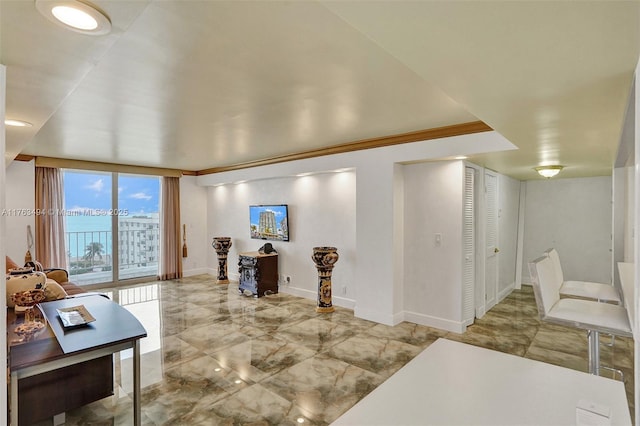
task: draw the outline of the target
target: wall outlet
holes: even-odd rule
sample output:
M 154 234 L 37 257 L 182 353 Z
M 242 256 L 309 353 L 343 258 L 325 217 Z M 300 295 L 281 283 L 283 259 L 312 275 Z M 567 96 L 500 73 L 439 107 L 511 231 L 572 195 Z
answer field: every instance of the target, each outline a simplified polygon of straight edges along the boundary
M 346 286 L 342 286 L 342 295 L 346 295 L 347 291 L 347 287 Z

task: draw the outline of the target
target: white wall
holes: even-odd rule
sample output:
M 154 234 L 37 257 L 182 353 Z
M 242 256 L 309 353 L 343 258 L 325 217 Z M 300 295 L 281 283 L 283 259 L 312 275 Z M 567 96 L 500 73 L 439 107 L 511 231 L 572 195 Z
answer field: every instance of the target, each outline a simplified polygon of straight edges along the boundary
M 404 299 L 405 319 L 418 323 L 454 331 L 463 331 L 462 317 L 462 238 L 464 171 L 464 164 L 460 161 L 408 165 L 404 167 L 404 186 L 405 192 L 404 225 L 406 230 L 404 238 Z M 439 246 L 435 243 L 435 234 L 441 234 L 441 242 Z
M 252 182 L 280 179 L 310 172 L 322 172 L 344 168 L 355 169 L 357 176 L 355 188 L 355 257 L 340 260 L 335 269 L 353 267 L 355 292 L 352 283 L 347 291 L 347 297 L 355 297 L 355 316 L 386 324 L 396 324 L 404 320 L 403 303 L 403 264 L 399 257 L 402 252 L 404 234 L 410 231 L 402 224 L 402 196 L 407 197 L 408 191 L 400 192 L 403 185 L 401 164 L 420 160 L 468 155 L 480 152 L 502 151 L 516 148 L 495 131 L 476 134 L 459 136 L 313 158 L 202 176 L 197 177 L 199 185 L 212 186 L 245 180 Z M 208 210 L 209 237 L 213 237 L 215 233 L 232 232 L 219 226 L 225 220 L 224 215 L 217 214 L 218 208 L 215 204 L 236 201 L 236 195 L 220 193 L 209 197 Z M 289 265 L 286 259 L 280 269 L 285 273 L 298 266 Z M 245 242 L 238 241 L 241 247 L 232 249 L 232 255 L 237 256 L 237 250 L 243 250 L 246 246 Z M 211 267 L 216 264 L 215 256 L 212 252 L 208 261 Z M 459 298 L 448 303 L 461 304 Z M 306 252 L 304 256 L 305 262 L 310 253 Z M 268 185 L 265 191 L 272 191 Z M 281 199 L 287 194 L 279 194 Z
M 263 204 L 288 204 L 290 242 L 271 241 L 279 256 L 278 263 L 280 275 L 291 276 L 291 283 L 280 282 L 280 291 L 314 299 L 317 294 L 317 271 L 311 259 L 312 248 L 316 246 L 335 246 L 338 250 L 339 259 L 334 268 L 332 277 L 333 293 L 333 303 L 337 306 L 346 306 L 352 308 L 355 295 L 354 277 L 356 257 L 355 242 L 356 222 L 355 172 L 351 170 L 338 173 L 325 173 L 296 177 L 287 177 L 218 186 L 209 188 L 207 208 L 209 225 L 207 234 L 209 265 L 217 265 L 216 254 L 210 244 L 215 236 L 232 237 L 232 245 L 228 257 L 228 274 L 231 279 L 238 280 L 238 253 L 258 250 L 266 241 L 250 239 L 249 216 L 249 206 Z M 216 275 L 218 269 L 212 269 L 211 274 Z
M 197 185 L 195 176 L 183 176 L 180 180 L 180 200 L 181 206 L 180 210 L 182 223 L 186 226 L 188 256 L 182 259 L 183 263 L 183 272 L 184 276 L 189 276 L 206 273 L 208 272 L 208 251 L 212 250 L 207 239 L 207 189 Z
M 562 264 L 565 280 L 580 280 L 611 283 L 612 215 L 612 177 L 601 177 L 566 179 L 554 179 L 527 181 L 526 190 L 524 241 L 523 282 L 531 283 L 528 268 L 528 263 L 543 254 L 546 249 L 554 247 L 558 250 Z
M 35 176 L 34 161 L 25 162 L 21 161 L 12 161 L 6 169 L 6 194 L 5 198 L 6 206 L 6 254 L 19 265 L 23 264 L 27 247 L 27 225 L 31 226 L 32 233 L 35 239 L 35 217 L 32 213 L 35 207 Z M 31 250 L 31 254 L 35 259 L 35 245 Z
M 625 169 L 626 185 L 625 211 L 624 234 L 624 262 L 634 262 L 635 256 L 635 241 L 634 241 L 636 233 L 635 228 L 635 176 L 633 168 L 630 167 Z

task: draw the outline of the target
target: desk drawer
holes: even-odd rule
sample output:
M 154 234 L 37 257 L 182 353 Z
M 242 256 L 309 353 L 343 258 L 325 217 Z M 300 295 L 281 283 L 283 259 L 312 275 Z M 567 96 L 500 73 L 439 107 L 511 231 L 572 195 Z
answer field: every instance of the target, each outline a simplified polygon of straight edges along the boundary
M 100 399 L 113 395 L 113 355 L 103 357 L 19 380 L 18 385 L 18 401 L 19 413 L 18 417 L 20 425 L 27 425 L 82 406 Z

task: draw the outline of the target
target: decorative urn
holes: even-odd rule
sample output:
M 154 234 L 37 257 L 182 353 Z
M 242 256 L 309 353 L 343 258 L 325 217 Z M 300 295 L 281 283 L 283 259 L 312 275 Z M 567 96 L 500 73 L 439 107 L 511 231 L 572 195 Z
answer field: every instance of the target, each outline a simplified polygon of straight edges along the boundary
M 213 239 L 212 246 L 216 252 L 218 259 L 218 274 L 216 282 L 218 284 L 228 284 L 229 280 L 227 274 L 227 258 L 229 250 L 232 245 L 231 238 L 229 237 L 214 237 Z
M 338 260 L 339 256 L 335 247 L 314 247 L 312 257 L 318 272 L 318 295 L 316 312 L 323 313 L 329 313 L 334 311 L 334 308 L 332 304 L 332 272 L 334 265 Z

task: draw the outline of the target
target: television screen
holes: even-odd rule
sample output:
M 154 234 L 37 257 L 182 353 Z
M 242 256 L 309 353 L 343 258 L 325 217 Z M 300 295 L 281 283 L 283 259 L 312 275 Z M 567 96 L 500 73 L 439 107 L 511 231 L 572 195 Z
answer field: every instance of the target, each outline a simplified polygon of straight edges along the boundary
M 288 214 L 288 207 L 285 203 L 281 205 L 254 205 L 250 206 L 250 228 L 251 238 L 255 239 L 285 241 L 289 241 Z

